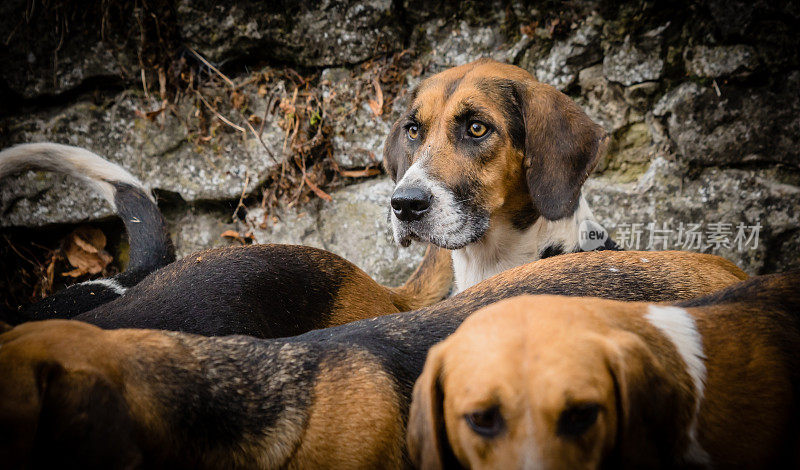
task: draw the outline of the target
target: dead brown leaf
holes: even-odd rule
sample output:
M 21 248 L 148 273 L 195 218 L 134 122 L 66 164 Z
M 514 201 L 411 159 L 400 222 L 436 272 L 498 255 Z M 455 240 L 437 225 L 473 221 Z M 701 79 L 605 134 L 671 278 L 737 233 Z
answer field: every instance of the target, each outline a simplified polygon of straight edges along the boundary
M 75 269 L 61 274 L 64 276 L 77 277 L 88 274 L 97 274 L 103 271 L 114 258 L 104 250 L 106 243 L 106 238 L 102 231 L 92 227 L 84 226 L 76 229 L 68 236 L 65 245 L 64 252 L 70 265 Z
M 373 85 L 375 92 L 376 96 L 375 100 L 370 99 L 368 102 L 370 108 L 375 116 L 377 117 L 381 116 L 383 112 L 383 108 L 384 100 L 383 93 L 377 76 L 373 80 Z
M 167 108 L 162 107 L 153 111 L 145 112 L 138 110 L 134 110 L 137 117 L 148 120 L 152 122 Z
M 340 174 L 345 177 L 355 178 L 366 177 L 370 177 L 378 175 L 382 172 L 377 168 L 367 168 L 362 170 L 340 170 Z
M 304 181 L 317 196 L 324 200 L 328 202 L 332 201 L 332 197 L 312 182 L 309 178 L 304 176 Z
M 234 109 L 240 109 L 240 110 L 244 108 L 247 102 L 247 98 L 245 94 L 237 90 L 236 90 L 231 93 L 231 103 Z
M 235 230 L 227 230 L 220 235 L 223 239 L 224 238 L 234 239 L 242 244 L 247 244 L 252 241 L 253 235 L 250 231 L 243 235 Z

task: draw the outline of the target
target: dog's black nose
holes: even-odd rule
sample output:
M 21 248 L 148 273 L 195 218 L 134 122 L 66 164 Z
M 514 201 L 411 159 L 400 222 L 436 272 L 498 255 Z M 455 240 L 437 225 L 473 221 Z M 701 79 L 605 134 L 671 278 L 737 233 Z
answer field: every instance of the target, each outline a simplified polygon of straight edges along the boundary
M 397 218 L 402 221 L 409 221 L 418 220 L 430 209 L 432 194 L 427 190 L 415 187 L 410 187 L 406 188 L 399 188 L 393 194 L 391 200 L 391 205 L 394 213 Z

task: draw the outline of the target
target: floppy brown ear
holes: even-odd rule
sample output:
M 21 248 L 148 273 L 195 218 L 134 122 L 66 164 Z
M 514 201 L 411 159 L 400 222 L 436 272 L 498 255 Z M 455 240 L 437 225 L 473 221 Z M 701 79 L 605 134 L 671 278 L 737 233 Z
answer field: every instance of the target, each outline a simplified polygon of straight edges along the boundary
M 40 408 L 31 455 L 34 468 L 135 468 L 141 465 L 142 456 L 135 440 L 133 423 L 128 411 L 127 405 L 120 391 L 98 373 L 79 371 L 66 371 L 61 365 L 54 363 L 40 364 L 38 372 L 38 386 L 40 394 Z
M 415 383 L 407 430 L 407 442 L 410 458 L 416 468 L 428 470 L 459 467 L 450 447 L 447 437 L 443 411 L 443 403 L 444 397 L 441 381 L 443 351 L 440 346 L 436 346 L 430 350 L 422 373 Z
M 384 143 L 383 164 L 385 169 L 395 183 L 400 180 L 408 169 L 410 165 L 411 156 L 405 140 L 406 136 L 402 123 L 404 118 L 399 118 L 393 125 L 391 130 Z
M 615 386 L 617 417 L 616 441 L 612 455 L 608 458 L 608 468 L 670 468 L 679 462 L 674 460 L 680 457 L 685 431 L 689 427 L 691 408 L 686 406 L 689 398 L 675 377 L 661 366 L 653 352 L 641 337 L 631 332 L 619 332 L 611 337 L 607 344 L 607 361 Z
M 594 122 L 568 97 L 551 86 L 531 80 L 516 87 L 525 125 L 524 170 L 530 195 L 535 206 L 546 219 L 557 220 L 571 215 L 576 209 L 580 195 L 581 187 L 605 151 L 608 143 L 607 135 L 603 128 Z

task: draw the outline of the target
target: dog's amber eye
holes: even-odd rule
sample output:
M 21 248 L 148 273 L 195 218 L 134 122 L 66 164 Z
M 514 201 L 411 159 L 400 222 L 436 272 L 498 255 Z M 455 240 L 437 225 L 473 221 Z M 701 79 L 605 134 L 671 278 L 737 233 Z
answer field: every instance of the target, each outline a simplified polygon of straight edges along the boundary
M 494 437 L 501 433 L 505 427 L 504 420 L 500 412 L 499 408 L 495 406 L 491 408 L 467 414 L 464 417 L 468 425 L 475 433 L 488 438 Z
M 595 403 L 589 403 L 572 406 L 564 410 L 558 419 L 556 432 L 560 436 L 568 438 L 577 438 L 586 432 L 594 425 L 597 420 L 600 409 L 600 405 Z
M 479 138 L 483 136 L 487 133 L 488 129 L 486 125 L 480 122 L 476 121 L 472 121 L 468 126 L 468 132 L 472 137 Z
M 407 128 L 407 132 L 408 136 L 411 140 L 415 140 L 418 138 L 419 134 L 419 129 L 417 125 L 411 125 Z

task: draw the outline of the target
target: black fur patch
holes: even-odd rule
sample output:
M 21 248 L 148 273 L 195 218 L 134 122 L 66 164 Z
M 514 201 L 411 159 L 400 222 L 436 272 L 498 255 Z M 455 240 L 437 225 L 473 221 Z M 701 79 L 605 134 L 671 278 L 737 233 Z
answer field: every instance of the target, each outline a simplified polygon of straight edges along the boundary
M 120 296 L 116 291 L 100 284 L 92 283 L 80 283 L 68 287 L 29 306 L 22 315 L 25 321 L 36 321 L 52 319 L 70 319 L 80 314 L 96 308 L 116 299 Z
M 540 254 L 540 258 L 543 259 L 559 255 L 564 253 L 564 249 L 562 244 L 555 245 L 551 245 L 547 246 L 544 250 L 542 250 Z
M 532 203 L 528 200 L 524 208 L 513 213 L 511 217 L 511 222 L 514 229 L 522 231 L 528 228 L 538 220 L 539 216 Z
M 800 284 L 800 269 L 781 274 L 763 275 L 739 283 L 709 295 L 681 302 L 675 305 L 684 308 L 701 307 L 709 305 L 714 305 L 747 302 L 756 305 L 780 306 L 784 308 L 800 303 L 800 292 L 797 288 Z M 800 321 L 800 310 L 793 313 Z M 783 286 L 780 290 L 778 285 Z
M 285 419 L 295 424 L 305 422 L 312 407 L 312 390 L 324 353 L 318 345 L 293 344 L 288 346 L 282 341 L 270 342 L 242 336 L 208 338 L 197 336 L 178 336 L 175 338 L 193 353 L 191 364 L 180 362 L 167 362 L 170 358 L 155 358 L 146 369 L 162 386 L 154 388 L 163 409 L 169 412 L 167 421 L 179 431 L 177 438 L 181 445 L 175 447 L 188 450 L 190 454 L 174 455 L 168 460 L 179 459 L 181 468 L 191 468 L 185 462 L 193 462 L 201 468 L 203 455 L 190 453 L 195 449 L 217 449 L 235 452 L 239 445 L 254 438 L 262 439 L 281 431 L 280 420 Z
M 596 251 L 602 251 L 606 250 L 617 251 L 624 251 L 614 240 L 609 237 L 605 241 L 603 246 L 598 248 Z
M 261 245 L 209 250 L 188 256 L 156 272 L 128 291 L 125 296 L 74 318 L 105 328 L 149 328 L 188 332 L 206 335 L 246 334 L 264 338 L 289 336 L 325 326 L 343 279 L 356 268 L 341 258 L 324 250 L 288 245 Z

